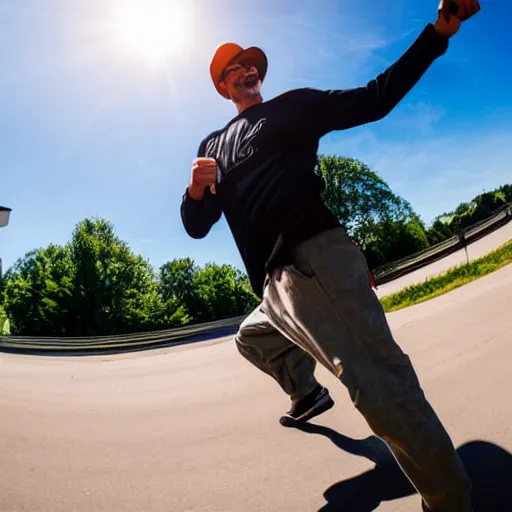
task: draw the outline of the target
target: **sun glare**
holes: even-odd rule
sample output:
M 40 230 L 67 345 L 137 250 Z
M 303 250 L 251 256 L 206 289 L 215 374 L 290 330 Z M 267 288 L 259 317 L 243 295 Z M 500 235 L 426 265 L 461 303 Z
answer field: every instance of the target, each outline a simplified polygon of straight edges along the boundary
M 183 49 L 188 40 L 192 23 L 192 17 L 190 5 L 186 8 L 187 0 L 125 0 L 119 8 L 117 15 L 116 29 L 120 38 L 130 47 L 152 61 L 162 60 L 174 53 Z

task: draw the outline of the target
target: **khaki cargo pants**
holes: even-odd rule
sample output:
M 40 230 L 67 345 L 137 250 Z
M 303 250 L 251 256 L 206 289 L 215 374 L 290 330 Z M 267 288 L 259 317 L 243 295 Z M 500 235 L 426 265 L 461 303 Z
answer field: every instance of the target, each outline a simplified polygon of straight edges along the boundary
M 347 236 L 342 227 L 318 235 L 300 245 L 294 253 L 294 264 L 278 269 L 269 277 L 261 305 L 245 319 L 236 337 L 236 344 L 242 355 L 258 368 L 275 379 L 293 401 L 305 396 L 317 383 L 314 374 L 316 360 L 337 376 L 346 387 L 355 406 L 365 418 L 373 432 L 387 443 L 400 466 L 420 494 L 424 511 L 447 512 L 471 512 L 471 485 L 449 436 L 423 393 L 410 360 L 394 340 L 382 307 L 368 281 L 368 268 L 363 254 Z

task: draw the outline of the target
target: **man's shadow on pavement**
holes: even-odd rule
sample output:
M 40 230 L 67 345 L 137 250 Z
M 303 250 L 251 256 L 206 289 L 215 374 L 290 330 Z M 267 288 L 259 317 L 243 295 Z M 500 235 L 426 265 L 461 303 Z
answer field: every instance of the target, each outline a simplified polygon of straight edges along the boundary
M 397 464 L 386 444 L 375 436 L 360 440 L 351 439 L 327 427 L 307 423 L 295 425 L 292 427 L 307 433 L 322 435 L 329 439 L 339 448 L 351 454 L 365 457 L 375 463 L 375 468 L 357 476 L 334 484 L 325 491 L 324 496 L 328 503 L 317 512 L 371 512 L 377 509 L 381 502 L 393 500 L 416 494 L 415 490 Z M 497 445 L 484 441 L 472 441 L 461 446 L 457 450 L 462 459 L 473 484 L 473 505 L 476 512 L 512 512 L 512 454 Z

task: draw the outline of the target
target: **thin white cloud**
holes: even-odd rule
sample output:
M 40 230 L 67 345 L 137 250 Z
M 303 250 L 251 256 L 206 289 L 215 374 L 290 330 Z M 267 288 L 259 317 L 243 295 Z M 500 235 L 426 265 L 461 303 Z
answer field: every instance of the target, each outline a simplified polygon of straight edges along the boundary
M 369 128 L 355 135 L 344 137 L 342 142 L 322 144 L 321 153 L 336 154 L 358 158 L 375 170 L 388 182 L 394 191 L 409 201 L 426 222 L 430 222 L 440 213 L 453 210 L 459 203 L 468 201 L 485 190 L 489 191 L 506 183 L 512 183 L 512 130 L 500 127 L 487 130 L 460 131 L 452 135 L 433 136 L 401 141 L 390 141 Z M 419 117 L 420 127 L 427 131 L 431 131 L 428 114 L 425 118 Z
M 270 57 L 270 73 L 268 82 L 272 94 L 293 87 L 309 86 L 324 88 L 340 88 L 351 87 L 368 78 L 375 68 L 386 66 L 390 63 L 380 55 L 380 51 L 399 40 L 410 37 L 411 29 L 391 31 L 392 27 L 369 23 L 367 19 L 361 16 L 361 10 L 348 2 L 331 2 L 320 10 L 316 2 L 301 2 L 300 8 L 279 14 L 266 20 L 267 27 L 264 37 L 264 46 Z

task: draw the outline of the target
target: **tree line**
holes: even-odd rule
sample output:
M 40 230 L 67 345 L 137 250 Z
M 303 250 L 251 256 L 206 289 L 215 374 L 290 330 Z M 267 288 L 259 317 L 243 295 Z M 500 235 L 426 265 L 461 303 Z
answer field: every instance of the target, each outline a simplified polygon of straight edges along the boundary
M 9 329 L 17 335 L 44 336 L 96 336 L 156 330 L 244 315 L 257 306 L 258 300 L 252 292 L 246 274 L 231 265 L 212 263 L 198 266 L 189 257 L 170 260 L 155 270 L 145 258 L 136 254 L 117 236 L 113 225 L 105 218 L 84 219 L 77 224 L 68 243 L 63 246 L 54 244 L 33 250 L 17 260 L 0 281 L 0 331 Z M 380 176 L 356 159 L 320 155 L 316 171 L 323 177 L 325 183 L 324 200 L 362 249 L 372 270 L 453 236 L 461 229 L 487 217 L 500 207 L 512 201 L 512 185 L 506 185 L 494 191 L 481 194 L 468 203 L 461 204 L 452 212 L 440 214 L 428 228 L 406 200 L 395 194 Z
M 484 192 L 468 202 L 459 204 L 454 211 L 438 215 L 429 228 L 413 209 L 408 201 L 394 193 L 385 181 L 365 164 L 355 159 L 321 155 L 316 170 L 323 177 L 325 184 L 324 201 L 346 228 L 349 234 L 358 244 L 365 254 L 370 268 L 377 274 L 379 267 L 408 256 L 450 238 L 469 226 L 487 218 L 499 209 L 512 201 L 512 185 L 508 184 L 489 192 Z

